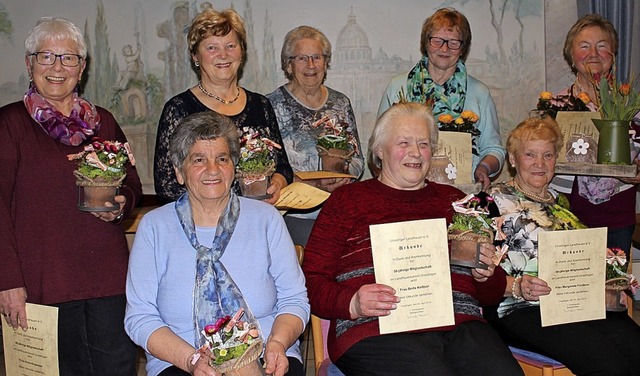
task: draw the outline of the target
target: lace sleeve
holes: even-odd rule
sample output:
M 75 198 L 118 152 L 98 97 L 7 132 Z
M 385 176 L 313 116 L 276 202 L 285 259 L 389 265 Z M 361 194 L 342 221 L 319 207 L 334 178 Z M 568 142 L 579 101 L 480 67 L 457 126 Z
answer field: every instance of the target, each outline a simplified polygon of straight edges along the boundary
M 169 145 L 170 139 L 180 121 L 188 115 L 181 101 L 174 98 L 166 103 L 159 121 L 157 132 L 155 149 L 154 164 L 154 184 L 156 193 L 160 199 L 168 202 L 176 200 L 185 190 L 177 181 L 174 169 L 169 156 Z

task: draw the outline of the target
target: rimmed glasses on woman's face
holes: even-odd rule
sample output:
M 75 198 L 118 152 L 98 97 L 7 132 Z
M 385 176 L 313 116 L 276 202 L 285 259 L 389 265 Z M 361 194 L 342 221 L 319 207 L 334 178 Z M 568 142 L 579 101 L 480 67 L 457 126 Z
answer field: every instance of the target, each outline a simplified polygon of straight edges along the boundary
M 320 64 L 324 63 L 325 57 L 325 55 L 321 54 L 315 54 L 311 55 L 299 54 L 300 55 L 291 56 L 290 55 L 289 60 L 293 61 L 296 64 L 301 65 L 305 65 L 309 63 L 309 61 L 312 61 L 314 65 L 316 64 Z
M 463 42 L 462 40 L 454 39 L 446 39 L 438 37 L 429 36 L 428 41 L 431 46 L 435 48 L 440 48 L 444 45 L 446 44 L 449 49 L 452 50 L 459 50 L 462 46 Z
M 35 56 L 38 64 L 47 66 L 54 65 L 57 58 L 59 58 L 62 65 L 66 67 L 76 67 L 79 65 L 82 58 L 80 55 L 74 54 L 56 54 L 52 52 L 46 51 L 39 51 L 31 54 L 28 56 Z
M 327 64 L 327 57 L 323 52 L 322 45 L 320 41 L 308 38 L 304 38 L 296 42 L 293 49 L 293 55 L 289 57 L 290 63 L 288 67 L 288 73 L 292 76 L 292 80 L 295 84 L 309 88 L 319 89 L 325 77 Z

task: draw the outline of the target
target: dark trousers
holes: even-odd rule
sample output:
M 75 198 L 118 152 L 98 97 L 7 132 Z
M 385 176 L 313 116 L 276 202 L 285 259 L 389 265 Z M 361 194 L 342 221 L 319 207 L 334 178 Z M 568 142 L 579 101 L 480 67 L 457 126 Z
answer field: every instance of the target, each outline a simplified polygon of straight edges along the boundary
M 284 376 L 305 376 L 302 363 L 297 359 L 292 357 L 288 357 L 289 363 L 289 372 Z M 189 376 L 190 374 L 182 370 L 175 366 L 172 366 L 160 372 L 158 376 Z
M 357 375 L 404 376 L 426 375 L 441 376 L 477 376 L 481 375 L 504 376 L 524 375 L 521 369 L 509 350 L 489 324 L 476 321 L 471 321 L 459 325 L 451 331 L 437 331 L 417 333 L 399 333 L 369 337 L 360 341 L 347 350 L 334 364 L 347 376 Z
M 288 230 L 294 244 L 303 245 L 301 246 L 306 247 L 307 242 L 315 222 L 315 219 L 304 219 L 285 215 L 284 219 Z
M 101 375 L 109 376 L 116 375 L 135 375 L 137 349 L 124 330 L 124 318 L 126 299 L 124 294 L 116 296 L 68 302 L 54 305 L 59 308 L 58 313 L 58 342 L 60 375 L 65 376 L 90 375 L 94 376 Z
M 541 326 L 540 311 L 538 307 L 530 307 L 520 309 L 500 319 L 491 322 L 507 344 L 546 355 L 564 364 L 576 375 L 605 376 L 640 375 L 640 327 L 624 312 L 607 312 L 607 319 L 596 320 L 544 327 Z

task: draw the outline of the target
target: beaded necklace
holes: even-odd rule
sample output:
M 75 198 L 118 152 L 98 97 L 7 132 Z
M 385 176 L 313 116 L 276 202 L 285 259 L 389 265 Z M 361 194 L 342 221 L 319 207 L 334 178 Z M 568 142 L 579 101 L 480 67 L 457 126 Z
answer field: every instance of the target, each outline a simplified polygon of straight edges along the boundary
M 549 192 L 545 192 L 545 197 L 529 192 L 526 191 L 521 187 L 520 186 L 515 179 L 512 179 L 510 185 L 527 197 L 537 202 L 548 204 L 555 202 L 555 198 Z
M 230 100 L 226 100 L 206 90 L 202 84 L 202 80 L 198 82 L 198 87 L 204 94 L 221 102 L 221 103 L 229 105 L 234 103 L 238 100 L 240 93 L 239 87 L 237 87 L 237 93 L 234 99 Z

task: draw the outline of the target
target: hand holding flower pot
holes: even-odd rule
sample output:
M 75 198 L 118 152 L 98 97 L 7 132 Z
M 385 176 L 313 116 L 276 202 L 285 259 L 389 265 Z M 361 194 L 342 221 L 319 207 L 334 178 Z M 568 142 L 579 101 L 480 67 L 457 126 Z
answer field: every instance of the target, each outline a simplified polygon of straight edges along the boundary
M 281 146 L 265 137 L 261 137 L 257 131 L 248 127 L 244 127 L 241 142 L 240 158 L 236 167 L 236 176 L 243 196 L 261 200 L 270 198 L 272 196 L 266 193 L 271 181 L 271 177 L 275 170 L 275 161 L 273 155 L 273 149 L 281 149 Z
M 352 157 L 357 151 L 356 142 L 352 135 L 348 133 L 345 126 L 336 124 L 335 119 L 324 118 L 324 121 L 317 121 L 314 126 L 323 125 L 323 130 L 320 134 L 317 141 L 317 146 L 318 154 L 320 158 L 319 165 L 320 170 L 344 173 L 349 172 L 349 164 Z
M 79 188 L 78 209 L 82 211 L 95 212 L 113 211 L 119 209 L 119 204 L 115 201 L 115 197 L 126 175 L 126 169 L 125 165 L 128 161 L 135 166 L 135 160 L 131 149 L 128 143 L 121 143 L 117 141 L 106 141 L 94 136 L 91 143 L 86 145 L 81 153 L 67 155 L 68 160 L 78 160 L 78 166 L 74 173 L 77 179 L 76 184 Z M 107 201 L 113 206 L 106 206 Z
M 487 269 L 489 266 L 479 261 L 480 255 L 480 243 L 486 243 L 493 244 L 495 227 L 492 218 L 499 215 L 499 210 L 492 197 L 484 192 L 481 192 L 475 195 L 471 194 L 462 199 L 452 203 L 455 212 L 448 230 L 448 237 L 451 242 L 451 247 L 450 264 L 472 268 L 478 268 Z

